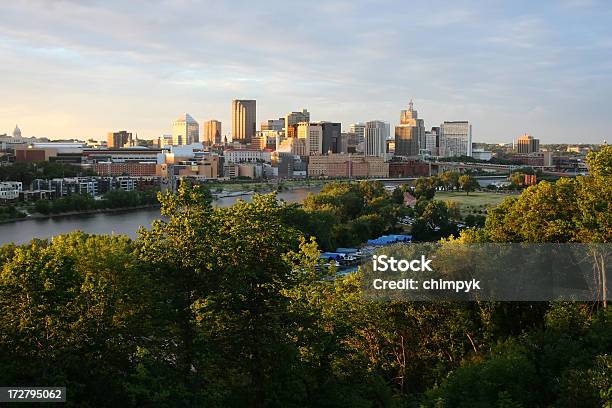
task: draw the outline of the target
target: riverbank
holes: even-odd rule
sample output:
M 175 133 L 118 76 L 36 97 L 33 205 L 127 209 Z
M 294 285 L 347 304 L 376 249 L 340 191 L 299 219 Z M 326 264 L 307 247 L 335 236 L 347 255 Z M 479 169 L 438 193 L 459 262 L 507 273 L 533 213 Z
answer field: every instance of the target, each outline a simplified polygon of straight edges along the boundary
M 246 198 L 250 197 L 255 194 L 264 194 L 272 192 L 276 192 L 280 195 L 303 189 L 315 189 L 323 185 L 325 182 L 319 182 L 307 183 L 304 181 L 295 181 L 288 185 L 282 185 L 282 188 L 278 189 L 278 184 L 274 183 L 240 183 L 233 186 L 238 187 L 243 189 L 227 190 L 217 193 L 213 193 L 214 202 L 222 203 L 227 200 Z M 16 218 L 1 220 L 0 224 L 4 224 L 30 220 L 58 219 L 64 217 L 83 215 L 136 211 L 146 209 L 150 209 L 161 208 L 158 203 L 153 205 L 144 205 L 125 207 L 95 209 L 79 211 L 72 211 L 50 214 L 34 213 L 22 218 Z
M 127 212 L 148 209 L 153 209 L 160 208 L 159 203 L 154 205 L 145 205 L 126 207 L 115 208 L 95 209 L 79 211 L 72 211 L 54 214 L 46 214 L 34 213 L 22 218 L 18 218 L 0 221 L 0 224 L 12 223 L 21 221 L 34 220 L 39 220 L 60 218 L 72 216 L 96 214 Z
M 266 193 L 274 191 L 278 191 L 280 192 L 295 189 L 322 186 L 327 180 L 315 180 L 305 179 L 303 180 L 291 180 L 278 182 L 274 181 L 264 182 L 254 182 L 250 181 L 238 182 L 212 182 L 206 185 L 208 186 L 213 194 L 225 194 L 241 192 Z
M 288 185 L 284 184 L 271 183 L 244 183 L 236 185 L 228 185 L 234 187 L 228 189 L 224 188 L 222 191 L 212 192 L 213 198 L 218 199 L 236 197 L 247 196 L 255 194 L 265 194 L 273 192 L 280 193 L 303 189 L 310 189 L 320 187 L 324 185 L 326 181 L 321 180 L 321 181 L 307 183 L 305 182 L 296 182 Z M 237 187 L 244 187 L 244 189 L 237 189 Z
M 52 214 L 45 216 L 28 217 L 18 222 L 8 222 L 0 225 L 0 245 L 9 243 L 20 244 L 26 243 L 35 238 L 44 239 L 78 230 L 91 234 L 121 234 L 135 238 L 140 227 L 150 228 L 151 223 L 162 218 L 158 205 L 154 207 L 145 206 L 138 208 L 119 208 L 104 210 L 89 211 L 85 213 L 70 213 Z M 296 203 L 301 202 L 311 193 L 316 193 L 320 190 L 320 186 L 311 186 L 311 188 L 294 188 L 277 193 L 277 198 L 288 203 Z M 254 194 L 235 196 L 215 199 L 213 206 L 222 208 L 234 205 L 238 200 L 251 201 Z

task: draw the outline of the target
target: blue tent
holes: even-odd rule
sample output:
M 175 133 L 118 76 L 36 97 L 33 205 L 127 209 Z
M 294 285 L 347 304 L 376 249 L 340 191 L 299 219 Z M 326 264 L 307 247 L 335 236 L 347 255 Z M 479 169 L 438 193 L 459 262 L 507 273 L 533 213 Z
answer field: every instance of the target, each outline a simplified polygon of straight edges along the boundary
M 387 245 L 392 244 L 398 242 L 412 242 L 412 235 L 401 235 L 393 234 L 391 235 L 384 235 L 376 239 L 368 240 L 368 245 Z
M 333 252 L 322 252 L 319 257 L 320 259 L 331 260 L 335 260 L 337 261 L 344 258 L 344 254 Z

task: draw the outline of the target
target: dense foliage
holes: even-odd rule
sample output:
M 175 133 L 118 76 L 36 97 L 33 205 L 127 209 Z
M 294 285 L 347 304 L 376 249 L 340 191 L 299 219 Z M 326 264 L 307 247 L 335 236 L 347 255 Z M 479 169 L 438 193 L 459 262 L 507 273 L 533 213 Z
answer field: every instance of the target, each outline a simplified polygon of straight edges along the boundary
M 490 212 L 487 218 L 485 231 L 488 239 L 499 242 L 612 242 L 612 236 L 612 160 L 612 146 L 607 146 L 597 153 L 589 153 L 588 160 L 592 176 L 570 179 L 561 179 L 554 183 L 543 181 L 534 186 L 528 188 L 518 197 L 507 198 L 502 204 Z
M 325 184 L 318 195 L 309 195 L 302 204 L 287 205 L 283 209 L 283 219 L 285 223 L 298 229 L 307 237 L 315 237 L 323 250 L 332 250 L 338 247 L 354 246 L 364 242 L 373 237 L 377 237 L 385 233 L 393 231 L 397 220 L 406 210 L 402 203 L 388 194 L 382 183 L 362 181 L 358 183 L 336 182 Z
M 90 196 L 77 194 L 71 195 L 54 200 L 48 200 L 42 199 L 35 202 L 34 207 L 35 211 L 42 214 L 58 214 L 75 211 L 79 212 L 100 209 L 110 209 L 125 208 L 149 205 L 153 205 L 158 204 L 155 190 L 133 191 L 113 190 L 103 195 L 100 199 L 96 199 Z
M 83 176 L 94 176 L 95 174 L 92 170 L 83 168 L 79 166 L 69 164 L 52 162 L 38 162 L 36 163 L 15 163 L 9 166 L 0 166 L 0 181 L 18 181 L 23 183 L 24 188 L 29 187 L 34 179 L 46 179 L 70 177 Z
M 26 217 L 26 214 L 19 210 L 13 205 L 9 204 L 10 205 L 0 205 L 0 222 L 12 220 Z
M 359 237 L 360 228 L 388 228 L 398 204 L 376 184 L 335 183 L 300 206 L 278 203 L 274 195 L 255 196 L 251 203 L 240 202 L 229 208 L 212 208 L 209 195 L 198 187 L 181 186 L 177 194 L 160 195 L 164 218 L 142 232 L 136 240 L 118 236 L 94 236 L 76 232 L 47 241 L 36 240 L 27 245 L 0 247 L 0 384 L 67 385 L 69 406 L 90 407 L 108 406 L 413 407 L 595 407 L 612 405 L 612 363 L 608 352 L 612 349 L 612 313 L 598 304 L 478 302 L 374 302 L 361 297 L 361 273 L 331 278 L 318 264 L 318 243 L 304 236 L 341 241 L 347 230 Z M 488 217 L 484 229 L 466 229 L 456 240 L 466 242 L 509 241 L 553 241 L 610 242 L 609 160 L 612 147 L 590 157 L 593 176 L 551 187 L 543 182 L 502 205 L 502 209 Z M 419 205 L 420 218 L 444 212 L 438 201 L 422 199 Z M 515 213 L 528 218 L 522 224 L 535 223 L 534 229 L 518 224 Z M 599 188 L 588 195 L 587 184 Z M 561 226 L 576 230 L 563 234 Z

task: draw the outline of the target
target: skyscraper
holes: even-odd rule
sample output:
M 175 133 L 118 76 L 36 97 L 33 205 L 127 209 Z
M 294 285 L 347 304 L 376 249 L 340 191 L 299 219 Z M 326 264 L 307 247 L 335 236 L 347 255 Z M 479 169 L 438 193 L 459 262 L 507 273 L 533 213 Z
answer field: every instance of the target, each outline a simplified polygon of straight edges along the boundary
M 365 156 L 371 156 L 384 157 L 386 153 L 386 141 L 389 135 L 389 128 L 387 123 L 377 120 L 375 121 L 369 121 L 365 123 L 364 133 L 365 145 Z
M 472 156 L 472 125 L 467 121 L 445 121 L 440 127 L 440 156 L 449 157 L 468 156 Z
M 297 137 L 297 124 L 304 122 L 310 122 L 310 114 L 307 109 L 302 109 L 302 112 L 292 112 L 288 113 L 285 117 L 285 137 Z
M 240 100 L 236 99 L 232 101 L 232 140 L 245 144 L 249 144 L 256 134 L 256 100 Z
M 539 151 L 539 140 L 528 134 L 524 134 L 518 138 L 517 145 L 517 152 L 520 154 L 527 154 L 534 153 Z
M 305 108 L 301 110 L 303 111 L 296 111 L 288 113 L 285 118 L 285 126 L 289 125 L 293 125 L 297 124 L 301 122 L 310 122 L 310 112 L 306 109 Z
M 172 142 L 173 145 L 185 145 L 199 142 L 199 125 L 197 121 L 192 117 L 186 113 L 178 117 L 173 123 Z
M 316 122 L 311 124 L 320 125 L 322 130 L 322 153 L 326 154 L 330 152 L 335 153 L 339 152 L 338 146 L 338 142 L 341 137 L 341 123 L 327 122 Z
M 204 123 L 203 142 L 207 145 L 220 144 L 221 142 L 222 126 L 221 122 L 213 119 Z
M 305 155 L 321 155 L 323 152 L 323 130 L 321 124 L 313 124 L 306 122 L 302 122 L 297 125 L 297 138 L 300 139 L 305 140 Z
M 438 156 L 439 152 L 439 139 L 440 127 L 432 127 L 431 131 L 425 131 L 425 142 L 424 153 L 434 156 Z
M 417 111 L 414 109 L 412 100 L 410 101 L 408 110 L 402 110 L 400 114 L 400 124 L 395 127 L 395 155 L 400 156 L 417 156 L 419 153 L 419 147 L 425 145 L 425 129 L 423 119 L 419 119 Z
M 365 124 L 363 123 L 354 123 L 349 126 L 349 133 L 354 133 L 356 137 L 356 144 L 358 144 L 364 142 L 365 132 Z
M 132 134 L 124 130 L 116 132 L 109 132 L 107 136 L 107 148 L 122 148 L 128 144 L 132 137 Z

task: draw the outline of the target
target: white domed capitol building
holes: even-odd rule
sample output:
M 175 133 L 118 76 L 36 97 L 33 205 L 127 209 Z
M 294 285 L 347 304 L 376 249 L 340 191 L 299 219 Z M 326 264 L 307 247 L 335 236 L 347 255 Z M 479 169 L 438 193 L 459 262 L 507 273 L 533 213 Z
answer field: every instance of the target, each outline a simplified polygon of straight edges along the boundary
M 13 132 L 13 137 L 16 138 L 21 138 L 22 136 L 22 134 L 20 129 L 17 124 Z

